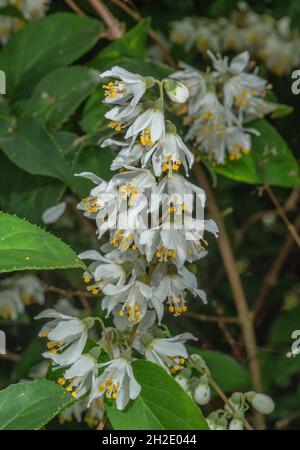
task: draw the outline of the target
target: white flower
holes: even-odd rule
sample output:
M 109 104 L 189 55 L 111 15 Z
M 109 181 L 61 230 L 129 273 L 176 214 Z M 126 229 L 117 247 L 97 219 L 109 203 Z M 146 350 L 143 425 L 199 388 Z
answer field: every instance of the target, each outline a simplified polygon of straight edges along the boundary
M 52 360 L 54 364 L 64 366 L 72 364 L 78 360 L 81 355 L 88 337 L 87 333 L 88 329 L 88 325 L 81 320 L 58 312 L 53 309 L 47 309 L 39 314 L 35 319 L 52 318 L 53 320 L 44 325 L 39 334 L 40 337 L 46 337 L 49 341 L 47 345 L 49 351 L 43 353 L 43 356 Z
M 209 387 L 206 383 L 199 383 L 196 387 L 193 396 L 195 401 L 200 405 L 205 405 L 208 403 L 209 403 L 211 396 L 211 391 Z
M 176 261 L 176 264 L 183 265 L 185 261 L 192 262 L 205 256 L 207 253 L 203 245 L 207 244 L 203 237 L 203 230 L 207 230 L 217 236 L 218 228 L 214 221 L 210 220 L 206 221 L 207 220 L 202 221 L 198 224 L 196 220 L 191 220 L 189 229 L 176 229 L 171 225 L 169 229 L 165 229 L 161 226 L 147 230 L 142 231 L 140 238 L 140 244 L 145 246 L 145 254 L 148 261 L 151 262 L 155 253 L 159 261 L 163 261 L 166 262 L 170 260 Z
M 140 133 L 140 141 L 142 145 L 152 146 L 160 139 L 164 137 L 165 131 L 165 126 L 164 115 L 162 111 L 157 108 L 153 107 L 148 109 L 143 113 L 135 119 L 133 123 L 126 132 L 125 139 L 131 138 L 133 143 Z
M 179 274 L 165 274 L 154 291 L 154 295 L 163 303 L 166 299 L 169 306 L 169 311 L 175 315 L 173 316 L 178 316 L 187 311 L 187 307 L 185 299 L 186 294 L 185 290 L 187 289 L 191 291 L 193 295 L 201 298 L 204 303 L 207 303 L 205 292 L 197 288 L 197 280 L 196 276 L 184 267 L 180 267 Z M 159 265 L 157 271 L 158 275 L 161 270 Z M 153 278 L 155 283 L 155 277 L 156 273 Z
M 24 305 L 20 297 L 19 292 L 15 289 L 5 289 L 0 291 L 0 317 L 1 317 L 7 320 L 16 320 L 20 314 L 24 312 Z
M 140 105 L 134 106 L 128 105 L 122 106 L 118 105 L 111 109 L 106 113 L 105 112 L 105 117 L 110 120 L 108 127 L 114 129 L 115 133 L 120 133 L 123 129 L 129 127 L 132 123 L 142 112 L 142 108 Z
M 120 357 L 107 363 L 99 364 L 99 367 L 105 367 L 103 374 L 98 377 L 95 381 L 93 390 L 91 394 L 90 401 L 94 399 L 105 395 L 107 398 L 111 398 L 116 400 L 117 409 L 121 410 L 126 407 L 130 399 L 135 400 L 140 393 L 141 387 L 137 382 L 134 376 L 130 362 L 124 358 Z
M 144 349 L 145 359 L 157 364 L 164 368 L 165 370 L 174 374 L 178 373 L 184 366 L 186 360 L 188 356 L 184 343 L 188 340 L 198 340 L 190 333 L 184 333 L 170 338 L 160 339 L 153 339 L 151 343 Z
M 76 361 L 64 372 L 63 377 L 59 378 L 57 382 L 61 385 L 75 398 L 79 398 L 89 391 L 94 384 L 96 377 L 98 373 L 98 366 L 96 358 L 90 353 L 83 355 Z
M 189 96 L 189 92 L 187 86 L 182 83 L 171 78 L 169 79 L 164 80 L 164 85 L 166 92 L 168 96 L 173 102 L 178 103 L 185 103 Z
M 187 176 L 194 162 L 194 156 L 184 143 L 178 134 L 174 131 L 170 131 L 166 133 L 164 138 L 160 140 L 158 144 L 154 146 L 144 154 L 141 161 L 142 167 L 146 167 L 151 157 L 154 172 L 157 178 L 163 173 L 168 172 L 171 176 L 174 170 L 175 174 L 180 168 L 182 163 Z
M 116 306 L 120 304 L 123 305 L 119 313 L 120 317 L 125 316 L 129 322 L 140 323 L 147 311 L 148 307 L 154 308 L 160 321 L 163 314 L 163 309 L 162 305 L 153 295 L 152 288 L 141 281 L 133 280 L 126 285 L 120 286 L 107 285 L 103 290 L 105 296 L 102 301 L 102 308 L 107 310 L 106 318 Z
M 110 82 L 104 86 L 105 90 L 105 103 L 120 104 L 123 106 L 124 102 L 129 102 L 131 106 L 135 106 L 140 100 L 143 96 L 147 88 L 146 79 L 140 75 L 130 72 L 118 66 L 113 66 L 110 70 L 106 71 L 99 76 L 102 78 L 117 78 L 119 81 Z
M 112 253 L 105 256 L 103 256 L 95 250 L 89 250 L 82 253 L 78 255 L 80 259 L 89 259 L 95 261 L 89 265 L 89 270 L 93 275 L 95 283 L 91 285 L 86 288 L 96 295 L 100 291 L 108 284 L 113 284 L 117 286 L 123 285 L 125 283 L 127 274 L 122 265 L 116 253 Z M 91 277 L 89 273 L 85 272 L 83 276 L 84 282 L 88 284 L 91 280 Z
M 105 139 L 101 145 L 101 147 L 114 146 L 121 149 L 116 157 L 113 161 L 110 168 L 113 171 L 118 170 L 127 166 L 136 166 L 144 154 L 144 147 L 139 143 L 137 143 L 132 146 L 131 147 L 129 143 L 115 140 L 113 139 Z

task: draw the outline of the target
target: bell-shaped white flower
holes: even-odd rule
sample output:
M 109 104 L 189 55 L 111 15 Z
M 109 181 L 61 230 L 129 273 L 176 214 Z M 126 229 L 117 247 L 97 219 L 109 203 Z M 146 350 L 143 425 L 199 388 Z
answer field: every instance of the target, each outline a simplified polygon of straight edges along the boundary
M 112 139 L 105 139 L 101 145 L 101 147 L 113 146 L 117 148 L 117 149 L 121 149 L 116 157 L 113 161 L 110 168 L 113 171 L 121 169 L 127 166 L 136 166 L 144 154 L 144 150 L 143 146 L 139 143 L 137 143 L 132 146 L 130 146 L 128 142 L 124 142 Z
M 143 113 L 135 119 L 133 123 L 128 129 L 125 136 L 125 139 L 131 138 L 132 144 L 140 133 L 140 143 L 145 146 L 151 146 L 155 144 L 158 140 L 164 137 L 165 133 L 165 121 L 163 112 L 159 108 L 153 107 L 148 109 Z
M 43 356 L 52 360 L 54 364 L 64 366 L 72 364 L 78 360 L 81 355 L 87 340 L 88 336 L 87 332 L 88 328 L 87 324 L 78 318 L 76 318 L 60 313 L 53 309 L 47 309 L 39 314 L 35 319 L 51 318 L 52 320 L 43 326 L 39 334 L 40 337 L 46 337 L 49 341 L 47 345 L 49 351 L 43 353 Z
M 50 1 L 48 0 L 25 0 L 27 1 L 17 2 L 9 2 L 12 4 L 16 3 L 18 7 L 21 11 L 26 19 L 29 20 L 35 20 L 40 18 L 44 16 L 49 6 Z
M 150 159 L 152 160 L 152 164 L 155 175 L 159 177 L 162 173 L 172 175 L 174 171 L 176 174 L 182 165 L 183 165 L 187 176 L 194 162 L 194 156 L 184 143 L 175 130 L 173 130 L 166 133 L 164 138 L 159 141 L 158 145 L 155 145 L 142 156 L 141 162 L 143 167 L 147 166 Z
M 128 322 L 140 323 L 147 311 L 148 307 L 154 308 L 160 321 L 163 314 L 163 309 L 162 305 L 153 295 L 152 287 L 140 281 L 134 279 L 125 285 L 121 286 L 106 285 L 102 292 L 106 295 L 105 296 L 102 301 L 102 308 L 107 310 L 107 317 L 117 305 L 121 304 L 122 308 L 119 312 L 120 318 L 125 316 Z
M 185 300 L 186 294 L 185 290 L 189 290 L 194 296 L 198 296 L 205 303 L 207 303 L 206 295 L 203 290 L 198 289 L 196 276 L 184 267 L 179 267 L 179 274 L 165 274 L 159 283 L 154 289 L 154 294 L 162 303 L 167 299 L 168 308 L 170 312 L 174 314 L 174 316 L 178 316 L 187 311 L 188 308 Z M 161 269 L 158 265 L 157 273 L 161 271 Z
M 104 72 L 99 76 L 102 78 L 114 78 L 118 80 L 112 81 L 105 85 L 104 84 L 105 92 L 105 103 L 120 104 L 124 104 L 124 102 L 129 102 L 131 106 L 135 106 L 140 100 L 143 96 L 146 91 L 147 87 L 146 79 L 139 74 L 135 74 L 124 69 L 118 66 L 114 66 L 109 70 Z
M 90 402 L 94 399 L 105 396 L 106 398 L 110 398 L 116 400 L 117 409 L 122 410 L 126 407 L 130 399 L 135 400 L 141 392 L 141 386 L 136 382 L 130 362 L 126 359 L 121 357 L 99 365 L 99 367 L 105 367 L 104 372 L 95 380 L 94 387 L 91 393 Z
M 90 250 L 81 253 L 77 256 L 81 259 L 88 259 L 94 261 L 88 266 L 89 270 L 93 275 L 95 282 L 91 285 L 86 288 L 96 294 L 104 288 L 107 284 L 113 284 L 119 286 L 124 284 L 126 280 L 127 273 L 124 269 L 123 265 L 118 262 L 119 260 L 118 256 L 114 253 L 109 254 L 105 256 L 95 250 Z M 85 283 L 89 283 L 92 279 L 89 273 L 85 271 L 83 278 Z
M 65 388 L 67 392 L 71 393 L 74 398 L 79 398 L 89 391 L 93 385 L 95 381 L 96 377 L 98 373 L 98 366 L 96 358 L 90 352 L 79 357 L 80 358 L 76 361 L 64 372 L 63 377 L 59 378 L 57 382 Z
M 173 102 L 178 103 L 185 103 L 187 100 L 189 96 L 189 91 L 186 85 L 182 83 L 171 78 L 169 79 L 164 80 L 164 85 L 166 92 L 168 96 Z
M 171 223 L 169 227 L 164 229 L 162 225 L 142 232 L 140 238 L 140 244 L 144 246 L 146 258 L 150 262 L 155 254 L 160 262 L 176 261 L 176 264 L 182 266 L 186 261 L 193 262 L 200 259 L 206 255 L 205 245 L 207 244 L 203 237 L 203 232 L 206 230 L 212 233 L 217 237 L 218 232 L 218 228 L 214 221 L 210 220 L 206 220 L 198 222 L 192 219 L 193 220 L 187 221 L 188 228 L 177 229 Z
M 184 367 L 185 361 L 188 357 L 188 355 L 184 343 L 188 340 L 198 340 L 190 333 L 184 333 L 170 338 L 160 339 L 153 339 L 150 343 L 144 350 L 145 359 L 155 363 L 159 365 L 169 372 L 169 370 L 172 374 L 176 374 Z

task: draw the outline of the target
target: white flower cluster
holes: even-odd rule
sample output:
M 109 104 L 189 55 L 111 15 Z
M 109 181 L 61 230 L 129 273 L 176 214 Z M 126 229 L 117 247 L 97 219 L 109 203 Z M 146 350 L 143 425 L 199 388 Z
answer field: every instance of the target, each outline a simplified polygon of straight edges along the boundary
M 24 25 L 26 20 L 30 21 L 38 19 L 44 16 L 47 10 L 49 4 L 49 0 L 0 0 L 0 9 L 10 6 L 14 6 L 18 9 L 25 20 L 24 21 L 22 18 L 6 15 L 1 15 L 0 11 L 0 41 L 2 45 L 5 45 L 11 34 L 12 34 L 19 30 Z
M 0 317 L 7 320 L 11 320 L 15 321 L 25 310 L 25 306 L 37 303 L 42 306 L 45 302 L 44 289 L 39 279 L 32 275 L 24 275 L 20 276 L 6 278 L 0 281 Z
M 288 75 L 293 69 L 299 66 L 300 62 L 300 37 L 299 32 L 292 30 L 289 17 L 284 17 L 279 20 L 265 14 L 259 14 L 251 10 L 246 3 L 240 2 L 239 9 L 233 12 L 229 19 L 222 17 L 215 19 L 211 19 L 204 17 L 197 17 L 185 18 L 171 23 L 170 40 L 179 45 L 183 45 L 186 52 L 189 52 L 193 46 L 205 56 L 208 49 L 214 52 L 225 53 L 229 51 L 237 52 L 248 51 L 255 60 L 263 62 L 269 71 L 278 76 Z
M 74 396 L 79 398 L 89 391 L 88 405 L 105 398 L 115 400 L 118 409 L 123 409 L 130 399 L 134 399 L 139 395 L 141 387 L 135 379 L 132 368 L 133 352 L 146 360 L 160 365 L 171 375 L 177 375 L 185 365 L 188 355 L 184 344 L 188 339 L 196 339 L 188 332 L 171 338 L 165 327 L 159 327 L 166 309 L 175 316 L 183 314 L 188 308 L 187 291 L 206 302 L 205 293 L 197 287 L 197 277 L 188 268 L 188 264 L 200 259 L 206 255 L 204 234 L 205 230 L 217 235 L 218 229 L 214 222 L 193 217 L 193 204 L 188 200 L 199 194 L 204 208 L 205 192 L 199 187 L 195 186 L 185 178 L 194 161 L 193 155 L 183 142 L 174 125 L 166 119 L 165 93 L 171 102 L 185 103 L 188 96 L 188 88 L 171 77 L 160 82 L 151 77 L 143 77 L 116 66 L 100 75 L 102 79 L 114 78 L 105 85 L 105 102 L 110 108 L 106 114 L 112 134 L 101 146 L 115 146 L 119 151 L 110 168 L 118 171 L 108 183 L 92 173 L 80 173 L 95 184 L 88 197 L 82 200 L 78 206 L 86 216 L 96 221 L 99 237 L 106 240 L 99 250 L 84 251 L 79 257 L 92 261 L 83 276 L 89 291 L 96 296 L 102 294 L 101 306 L 112 319 L 115 327 L 106 327 L 100 340 L 89 352 L 85 352 L 89 331 L 98 322 L 104 327 L 102 320 L 96 317 L 81 319 L 52 310 L 43 311 L 37 318 L 52 318 L 42 329 L 39 335 L 48 339 L 48 350 L 43 356 L 51 360 L 54 368 L 65 367 L 64 375 L 56 381 Z M 150 217 L 158 210 L 157 224 L 149 227 Z M 181 227 L 176 225 L 185 212 L 190 212 Z M 167 209 L 160 208 L 159 198 L 167 201 Z M 123 220 L 124 202 L 126 206 L 126 224 Z M 113 219 L 116 215 L 120 219 L 115 227 Z M 113 138 L 116 133 L 120 139 Z
M 214 163 L 223 164 L 227 158 L 234 160 L 238 159 L 244 154 L 248 154 L 251 149 L 251 134 L 259 134 L 256 129 L 246 127 L 246 123 L 256 118 L 260 118 L 276 109 L 276 104 L 266 100 L 266 95 L 271 86 L 255 72 L 250 73 L 246 70 L 249 63 L 249 52 L 243 52 L 229 61 L 228 57 L 216 57 L 212 52 L 208 51 L 213 67 L 211 71 L 203 72 L 184 64 L 182 69 L 172 74 L 172 78 L 183 83 L 188 87 L 190 95 L 187 104 L 179 113 L 185 115 L 184 122 L 189 128 L 186 136 L 187 140 L 192 142 L 194 149 Z

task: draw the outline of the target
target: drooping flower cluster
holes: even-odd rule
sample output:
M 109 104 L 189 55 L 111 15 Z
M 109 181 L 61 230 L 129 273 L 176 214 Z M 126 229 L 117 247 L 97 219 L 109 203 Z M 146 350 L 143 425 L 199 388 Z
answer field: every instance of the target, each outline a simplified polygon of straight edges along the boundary
M 0 41 L 2 45 L 5 45 L 10 36 L 21 28 L 22 28 L 26 20 L 30 21 L 38 19 L 44 16 L 47 10 L 49 4 L 49 0 L 0 0 L 0 10 L 9 6 L 17 8 L 21 15 L 21 17 L 6 15 L 1 15 L 0 11 Z M 23 15 L 24 19 L 21 19 Z
M 247 122 L 256 118 L 260 118 L 276 109 L 276 104 L 266 100 L 266 95 L 271 86 L 254 72 L 250 73 L 246 70 L 249 63 L 249 52 L 243 52 L 229 61 L 228 57 L 216 57 L 212 52 L 207 51 L 213 66 L 212 71 L 203 72 L 184 64 L 182 69 L 173 74 L 172 78 L 186 84 L 190 93 L 189 99 L 185 108 L 177 113 L 184 115 L 184 122 L 189 128 L 186 136 L 187 140 L 192 142 L 194 148 L 198 153 L 214 163 L 223 164 L 227 158 L 234 160 L 238 159 L 244 154 L 248 154 L 251 150 L 251 135 L 259 135 L 257 130 L 247 126 Z
M 190 51 L 194 47 L 202 54 L 206 57 L 207 50 L 223 53 L 248 51 L 253 59 L 258 61 L 262 61 L 269 71 L 278 76 L 288 75 L 293 69 L 299 66 L 300 60 L 300 36 L 298 32 L 291 29 L 290 18 L 286 17 L 277 20 L 270 16 L 265 14 L 259 14 L 251 10 L 245 2 L 240 2 L 238 10 L 234 11 L 228 19 L 223 17 L 214 19 L 210 19 L 205 17 L 197 17 L 185 18 L 171 23 L 170 39 L 174 44 L 183 45 L 186 52 Z
M 27 274 L 29 275 L 15 276 L 7 278 L 0 281 L 0 317 L 9 320 L 15 321 L 25 310 L 25 306 L 36 303 L 40 305 L 43 305 L 45 301 L 44 289 L 42 284 L 37 277 Z
M 204 191 L 187 180 L 194 157 L 177 132 L 175 125 L 166 119 L 165 94 L 172 103 L 185 103 L 190 93 L 185 84 L 172 78 L 161 81 L 135 74 L 116 66 L 100 75 L 104 79 L 105 102 L 109 107 L 106 117 L 109 121 L 110 136 L 104 140 L 101 147 L 114 146 L 118 151 L 110 169 L 119 171 L 107 182 L 91 172 L 78 174 L 90 180 L 95 184 L 88 197 L 83 199 L 78 206 L 85 216 L 95 220 L 98 237 L 106 240 L 99 250 L 89 250 L 79 255 L 81 259 L 92 261 L 83 275 L 88 290 L 97 298 L 101 296 L 101 307 L 113 319 L 114 327 L 105 327 L 101 338 L 89 352 L 85 351 L 90 330 L 99 322 L 103 328 L 103 321 L 95 316 L 81 319 L 53 310 L 45 310 L 37 317 L 53 319 L 42 328 L 40 335 L 48 340 L 45 357 L 52 361 L 53 368 L 64 367 L 64 374 L 56 381 L 77 399 L 89 392 L 87 404 L 92 405 L 95 400 L 115 401 L 118 409 L 123 409 L 130 399 L 134 399 L 139 395 L 141 387 L 135 379 L 132 368 L 133 354 L 161 366 L 171 375 L 178 375 L 186 364 L 188 356 L 184 343 L 188 340 L 195 339 L 189 332 L 173 337 L 160 324 L 166 312 L 178 317 L 188 309 L 188 292 L 206 303 L 205 292 L 198 288 L 196 275 L 186 266 L 205 256 L 207 243 L 204 237 L 206 230 L 217 236 L 218 228 L 214 222 L 203 218 L 205 199 Z

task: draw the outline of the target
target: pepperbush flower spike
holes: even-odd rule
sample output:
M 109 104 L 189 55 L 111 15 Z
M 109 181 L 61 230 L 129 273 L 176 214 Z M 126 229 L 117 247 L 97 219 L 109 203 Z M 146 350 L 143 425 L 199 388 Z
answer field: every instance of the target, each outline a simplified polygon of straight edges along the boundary
M 57 365 L 65 366 L 75 363 L 81 355 L 88 337 L 87 333 L 92 324 L 87 321 L 83 321 L 78 318 L 69 316 L 61 313 L 53 309 L 47 309 L 34 318 L 36 319 L 51 318 L 52 320 L 43 326 L 39 334 L 40 337 L 46 337 L 49 341 L 47 345 L 49 351 L 43 353 L 43 356 L 52 360 Z
M 141 387 L 135 379 L 131 365 L 127 359 L 120 357 L 121 358 L 114 359 L 106 363 L 99 364 L 99 368 L 105 367 L 103 374 L 98 377 L 95 381 L 93 390 L 90 397 L 89 404 L 94 399 L 100 397 L 112 398 L 112 399 L 116 400 L 117 409 L 121 410 L 126 407 L 130 399 L 135 400 L 140 393 Z

